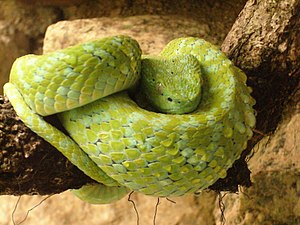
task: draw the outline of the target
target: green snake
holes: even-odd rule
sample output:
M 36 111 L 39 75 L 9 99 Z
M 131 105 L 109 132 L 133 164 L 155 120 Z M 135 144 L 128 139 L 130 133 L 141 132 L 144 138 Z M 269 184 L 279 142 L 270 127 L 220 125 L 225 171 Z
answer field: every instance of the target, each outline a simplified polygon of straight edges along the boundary
M 109 203 L 122 198 L 130 191 L 136 191 L 148 195 L 161 197 L 172 196 L 180 196 L 207 188 L 217 180 L 226 176 L 226 172 L 238 158 L 247 145 L 247 141 L 252 137 L 252 130 L 255 125 L 255 116 L 253 108 L 255 101 L 250 95 L 250 89 L 246 84 L 246 75 L 231 62 L 217 47 L 202 39 L 191 37 L 176 39 L 168 43 L 159 56 L 142 56 L 138 42 L 127 36 L 114 36 L 88 42 L 70 47 L 40 56 L 28 55 L 18 58 L 12 66 L 9 83 L 5 84 L 4 90 L 20 119 L 32 130 L 64 154 L 68 159 L 88 176 L 95 180 L 95 184 L 89 184 L 73 192 L 80 198 L 91 203 Z M 69 135 L 65 134 L 46 122 L 42 116 L 56 114 Z

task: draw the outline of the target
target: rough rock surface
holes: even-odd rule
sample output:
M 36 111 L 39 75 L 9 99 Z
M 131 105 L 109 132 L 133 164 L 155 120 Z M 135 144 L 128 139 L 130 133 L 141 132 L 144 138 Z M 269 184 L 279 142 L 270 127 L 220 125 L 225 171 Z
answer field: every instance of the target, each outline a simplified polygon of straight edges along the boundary
M 59 17 L 59 12 L 55 8 L 47 7 L 34 7 L 28 2 L 25 4 L 21 4 L 14 0 L 2 0 L 0 3 L 0 94 L 2 94 L 2 85 L 8 81 L 9 72 L 12 64 L 16 58 L 29 53 L 40 53 L 41 38 L 49 25 L 57 21 Z
M 146 15 L 142 16 L 125 17 L 126 19 L 117 17 L 113 18 L 105 17 L 92 19 L 88 19 L 69 21 L 62 21 L 48 27 L 44 41 L 43 52 L 45 53 L 60 49 L 86 41 L 113 35 L 128 35 L 136 39 L 140 44 L 144 54 L 158 54 L 169 41 L 177 37 L 188 36 L 197 36 L 206 39 L 211 39 L 208 33 L 209 29 L 206 24 L 201 24 L 194 20 L 182 17 L 168 16 L 155 16 Z M 211 40 L 215 42 L 217 40 Z
M 69 191 L 62 194 L 53 196 L 49 198 L 30 213 L 23 225 L 56 225 L 60 224 L 71 225 L 133 225 L 137 224 L 137 216 L 131 203 L 125 198 L 115 203 L 108 205 L 91 205 L 80 200 L 73 196 Z M 203 193 L 201 198 L 190 196 L 179 198 L 172 198 L 173 203 L 165 199 L 161 199 L 157 211 L 156 220 L 156 224 L 181 225 L 193 225 L 191 224 L 211 225 L 216 224 L 212 216 L 215 197 L 213 193 Z M 152 225 L 155 213 L 155 207 L 157 203 L 157 198 L 148 197 L 134 193 L 131 198 L 135 202 L 139 215 L 139 225 Z M 17 201 L 17 197 L 8 196 L 0 197 L 1 208 L 0 213 L 0 224 L 13 224 L 11 221 L 11 214 Z M 15 220 L 17 224 L 21 222 L 28 210 L 39 203 L 44 197 L 22 197 L 20 201 L 19 206 L 14 215 Z
M 6 21 L 0 21 L 0 75 L 0 89 L 1 89 L 0 93 L 2 93 L 2 87 L 5 82 L 7 82 L 7 74 L 9 74 L 10 68 L 15 59 L 16 58 L 22 55 L 26 54 L 29 48 L 29 43 L 27 38 L 20 32 L 10 27 L 10 24 Z

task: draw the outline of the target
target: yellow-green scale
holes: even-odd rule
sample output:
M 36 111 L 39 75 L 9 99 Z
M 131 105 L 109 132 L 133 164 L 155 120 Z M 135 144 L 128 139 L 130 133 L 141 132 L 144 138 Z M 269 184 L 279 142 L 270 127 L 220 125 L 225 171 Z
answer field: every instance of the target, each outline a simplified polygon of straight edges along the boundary
M 191 38 L 176 39 L 168 44 L 161 54 L 162 57 L 177 59 L 181 61 L 190 60 L 196 63 L 201 75 L 201 100 L 195 111 L 189 114 L 171 115 L 147 111 L 141 108 L 124 92 L 119 93 L 94 101 L 97 97 L 103 97 L 130 87 L 138 81 L 141 64 L 140 51 L 137 42 L 127 37 L 121 36 L 86 43 L 44 56 L 26 56 L 17 61 L 12 68 L 11 81 L 18 88 L 31 108 L 42 115 L 46 115 L 73 108 L 78 105 L 83 107 L 60 113 L 59 117 L 69 134 L 87 154 L 89 158 L 81 151 L 75 143 L 69 143 L 69 139 L 52 138 L 58 131 L 50 131 L 45 134 L 37 128 L 46 126 L 39 117 L 36 118 L 28 112 L 26 118 L 28 123 L 34 126 L 33 130 L 51 142 L 54 146 L 63 151 L 69 149 L 64 153 L 74 163 L 96 180 L 110 186 L 115 185 L 115 191 L 125 194 L 127 190 L 118 186 L 125 186 L 132 190 L 155 196 L 178 196 L 206 188 L 218 179 L 226 176 L 226 171 L 239 156 L 252 135 L 252 129 L 255 124 L 255 116 L 252 107 L 255 102 L 251 97 L 245 83 L 246 76 L 230 62 L 218 48 L 201 39 Z M 97 167 L 101 168 L 99 175 L 105 173 L 104 178 L 98 175 Z M 73 146 L 79 153 L 72 152 Z M 182 58 L 176 55 L 189 55 Z M 174 71 L 166 69 L 167 74 Z M 93 171 L 88 171 L 87 167 L 91 167 Z
M 234 68 L 229 60 L 214 47 L 208 49 L 207 43 L 199 41 L 191 45 L 204 45 L 208 55 L 199 54 L 192 46 L 189 50 L 189 41 L 185 41 L 184 50 L 179 49 L 177 54 L 187 51 L 193 54 L 201 60 L 205 59 L 205 62 L 199 61 L 202 66 L 204 80 L 201 104 L 195 112 L 187 115 L 168 115 L 146 111 L 140 108 L 124 93 L 110 96 L 82 108 L 76 109 L 75 117 L 69 117 L 68 113 L 63 114 L 63 121 L 74 121 L 64 124 L 76 141 L 77 124 L 86 123 L 86 136 L 79 134 L 81 146 L 99 166 L 103 170 L 111 177 L 130 189 L 146 194 L 159 196 L 180 195 L 208 187 L 219 178 L 226 176 L 226 171 L 239 156 L 251 134 L 250 129 L 254 126 L 251 106 L 255 102 L 250 102 L 250 108 L 245 102 L 253 101 L 245 89 L 245 81 L 239 71 Z M 92 121 L 97 121 L 97 126 L 93 127 L 92 132 L 87 128 L 94 125 L 83 122 L 85 116 L 90 116 Z M 245 92 L 243 99 L 238 96 L 238 92 Z M 93 152 L 89 149 L 91 145 L 96 146 Z M 247 124 L 243 115 L 247 115 Z M 167 55 L 167 49 L 162 54 Z M 92 112 L 100 110 L 97 114 Z M 249 135 L 244 135 L 246 131 Z

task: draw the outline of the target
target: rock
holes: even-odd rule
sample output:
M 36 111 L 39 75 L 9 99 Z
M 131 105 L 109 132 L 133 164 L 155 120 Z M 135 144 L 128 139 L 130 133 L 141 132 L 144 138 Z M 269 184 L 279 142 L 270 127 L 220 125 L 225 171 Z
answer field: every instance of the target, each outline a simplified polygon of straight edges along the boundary
M 43 35 L 47 27 L 51 24 L 59 20 L 60 16 L 61 16 L 57 9 L 53 7 L 41 6 L 34 6 L 30 4 L 23 4 L 14 0 L 9 1 L 4 1 L 0 2 L 0 12 L 5 20 L 12 28 L 17 30 L 21 32 L 26 35 L 33 40 L 39 38 Z
M 29 51 L 29 39 L 22 33 L 10 26 L 10 24 L 5 21 L 0 21 L 0 60 L 1 64 L 0 69 L 0 95 L 2 92 L 2 87 L 4 83 L 8 82 L 8 79 L 11 66 L 15 59 L 15 58 L 19 57 Z
M 18 0 L 16 1 L 20 2 L 24 4 L 37 5 L 56 6 L 70 6 L 79 4 L 84 2 L 84 0 L 37 0 Z
M 86 19 L 70 21 L 62 21 L 48 27 L 45 35 L 43 51 L 45 53 L 59 49 L 89 40 L 110 36 L 123 34 L 131 36 L 137 40 L 140 44 L 144 54 L 158 54 L 167 42 L 177 37 L 188 36 L 197 36 L 206 39 L 210 39 L 209 34 L 209 29 L 208 25 L 199 23 L 198 21 L 181 17 L 169 16 L 132 16 L 134 17 L 120 18 L 110 18 L 106 17 L 91 19 Z
M 34 7 L 30 4 L 21 4 L 16 1 L 13 0 L 9 1 L 0 1 L 0 50 L 0 94 L 2 94 L 2 85 L 8 81 L 10 69 L 12 64 L 16 58 L 34 51 L 35 53 L 39 52 L 39 47 L 34 45 L 40 45 L 41 36 L 43 35 L 48 25 L 58 20 L 59 14 L 56 9 L 49 7 Z
M 47 199 L 30 213 L 23 224 L 55 225 L 61 224 L 72 225 L 97 225 L 101 224 L 118 225 L 132 225 L 137 224 L 137 215 L 131 202 L 124 198 L 118 202 L 107 205 L 92 205 L 84 202 L 73 196 L 70 192 L 55 195 Z M 214 193 L 210 192 L 204 192 L 201 198 L 190 196 L 179 198 L 171 198 L 174 203 L 166 199 L 161 199 L 157 209 L 156 218 L 156 224 L 166 224 L 171 225 L 180 224 L 189 225 L 193 224 L 210 225 L 214 225 L 215 223 L 212 217 L 212 213 L 215 197 Z M 152 225 L 155 215 L 155 210 L 157 203 L 157 198 L 149 197 L 134 193 L 131 197 L 135 203 L 139 216 L 139 224 Z M 22 196 L 14 216 L 16 224 L 20 223 L 25 217 L 27 211 L 41 202 L 46 198 L 42 196 Z M 10 224 L 12 212 L 18 199 L 12 196 L 1 196 L 1 208 L 0 212 L 1 224 Z

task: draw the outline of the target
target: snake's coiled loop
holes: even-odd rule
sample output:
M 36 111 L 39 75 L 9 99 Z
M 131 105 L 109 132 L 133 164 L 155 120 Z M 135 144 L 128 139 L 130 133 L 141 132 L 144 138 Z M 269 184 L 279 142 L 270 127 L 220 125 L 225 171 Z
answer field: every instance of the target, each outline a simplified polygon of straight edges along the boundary
M 6 85 L 6 92 L 10 99 L 17 99 L 21 96 L 14 96 L 16 91 L 10 91 L 13 85 L 21 92 L 27 103 L 38 114 L 44 115 L 71 109 L 59 114 L 60 120 L 76 144 L 56 130 L 49 130 L 43 119 L 36 114 L 29 115 L 30 108 L 25 112 L 20 109 L 18 114 L 23 114 L 21 119 L 38 134 L 43 137 L 61 151 L 76 165 L 92 178 L 105 185 L 115 187 L 121 198 L 129 189 L 149 195 L 160 196 L 178 196 L 207 188 L 218 179 L 226 176 L 226 171 L 240 155 L 247 145 L 247 141 L 252 137 L 252 129 L 255 125 L 254 111 L 252 107 L 255 103 L 246 84 L 246 75 L 233 65 L 217 47 L 201 39 L 193 38 L 182 38 L 171 41 L 160 54 L 167 58 L 182 54 L 192 55 L 199 60 L 203 82 L 201 100 L 196 110 L 189 114 L 173 115 L 148 111 L 139 107 L 124 90 L 136 84 L 139 77 L 141 61 L 140 50 L 137 43 L 129 37 L 118 36 L 76 46 L 41 57 L 40 64 L 38 59 L 24 59 L 25 63 L 16 64 L 11 75 L 11 84 Z M 40 82 L 36 92 L 29 90 L 30 79 Z M 44 71 L 53 71 L 61 73 L 58 77 L 53 78 Z M 98 100 L 91 100 L 91 96 L 97 98 L 104 96 Z M 48 62 L 52 62 L 58 69 L 53 68 Z M 33 74 L 32 78 L 28 78 L 27 72 Z M 77 103 L 82 107 L 74 108 Z

